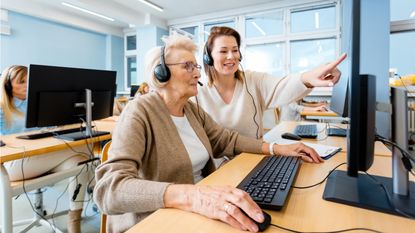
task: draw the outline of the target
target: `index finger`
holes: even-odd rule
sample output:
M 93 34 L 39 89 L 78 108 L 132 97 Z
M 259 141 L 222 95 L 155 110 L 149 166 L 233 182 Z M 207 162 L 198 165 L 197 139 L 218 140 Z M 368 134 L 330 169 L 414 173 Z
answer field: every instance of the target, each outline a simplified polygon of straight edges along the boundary
M 330 70 L 334 68 L 338 65 L 343 61 L 344 61 L 347 56 L 346 52 L 345 54 L 344 52 L 339 58 L 329 63 L 328 66 Z
M 260 222 L 260 219 L 258 219 L 258 214 L 262 215 L 262 211 L 261 209 L 256 202 L 252 199 L 248 193 L 242 190 L 238 189 L 234 189 L 233 191 L 232 189 L 232 195 L 228 197 L 228 201 L 232 203 L 241 209 L 249 216 L 259 222 Z

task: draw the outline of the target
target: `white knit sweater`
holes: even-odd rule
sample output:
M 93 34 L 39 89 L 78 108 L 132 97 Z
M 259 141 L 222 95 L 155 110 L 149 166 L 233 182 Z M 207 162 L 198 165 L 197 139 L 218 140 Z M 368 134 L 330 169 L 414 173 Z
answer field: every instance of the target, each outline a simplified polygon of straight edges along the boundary
M 304 85 L 300 78 L 300 74 L 289 75 L 282 78 L 275 77 L 265 73 L 249 71 L 245 71 L 245 78 L 246 82 L 237 82 L 232 100 L 229 104 L 225 103 L 213 85 L 210 87 L 207 85 L 199 88 L 197 102 L 217 123 L 229 129 L 235 130 L 243 135 L 251 137 L 257 137 L 257 123 L 259 127 L 258 133 L 258 137 L 262 139 L 263 133 L 263 115 L 265 110 L 278 107 L 300 99 L 307 95 L 311 90 Z M 253 102 L 254 98 L 255 106 Z

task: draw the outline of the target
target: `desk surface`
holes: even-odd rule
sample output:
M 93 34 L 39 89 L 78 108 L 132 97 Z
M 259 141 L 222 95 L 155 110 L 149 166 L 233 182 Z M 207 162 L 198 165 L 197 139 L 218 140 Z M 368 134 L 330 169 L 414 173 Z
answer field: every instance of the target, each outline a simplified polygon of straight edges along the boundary
M 281 137 L 281 134 L 285 132 L 293 132 L 296 125 L 301 124 L 317 124 L 317 127 L 319 134 L 317 139 L 303 139 L 300 141 L 304 141 L 317 144 L 329 145 L 334 146 L 341 147 L 343 152 L 347 151 L 347 142 L 345 137 L 327 137 L 325 128 L 327 123 L 306 122 L 306 121 L 299 122 L 293 121 L 284 121 L 274 127 L 270 130 L 264 135 L 264 140 L 268 142 L 274 141 Z M 375 155 L 382 156 L 391 156 L 391 151 L 385 146 L 379 142 L 375 142 Z M 330 127 L 337 126 L 343 128 L 347 128 L 347 124 L 330 124 Z
M 415 221 L 405 218 L 334 203 L 322 199 L 325 183 L 316 187 L 308 189 L 293 189 L 287 201 L 287 205 L 280 211 L 267 211 L 272 217 L 272 223 L 300 231 L 330 231 L 358 227 L 364 227 L 386 232 L 411 232 L 415 227 Z M 200 233 L 207 232 L 242 232 L 224 223 L 204 217 L 200 215 L 175 209 L 160 209 L 133 227 L 128 232 L 152 233 L 163 232 L 175 233 L 196 232 Z M 236 187 L 239 183 L 261 159 L 262 155 L 248 154 L 244 153 L 231 161 L 217 171 L 201 181 L 198 185 L 228 185 Z M 302 163 L 295 185 L 302 186 L 318 183 L 333 168 L 347 159 L 345 153 L 339 153 L 324 163 L 316 165 L 317 164 Z M 368 173 L 386 176 L 391 176 L 391 157 L 376 156 L 375 161 Z M 277 228 L 270 226 L 266 232 L 282 232 Z M 343 171 L 345 166 L 340 167 Z
M 299 115 L 304 116 L 331 116 L 336 117 L 338 116 L 335 112 L 331 111 L 303 111 L 299 113 L 301 114 Z
M 85 144 L 85 140 L 73 141 L 65 141 L 53 137 L 49 137 L 45 138 L 32 140 L 18 139 L 15 137 L 18 135 L 31 133 L 33 132 L 27 132 L 25 133 L 8 135 L 2 136 L 1 140 L 2 139 L 7 145 L 0 148 L 0 163 L 14 160 L 19 159 L 23 156 L 28 157 L 40 154 L 61 150 L 67 148 L 67 144 L 73 147 L 79 146 Z M 115 121 L 111 120 L 102 120 L 100 121 L 94 121 L 95 125 L 96 125 L 95 130 L 112 132 L 115 125 Z M 95 142 L 110 139 L 112 135 L 108 134 L 91 139 L 88 139 L 88 142 Z M 66 126 L 62 128 L 70 128 L 74 126 Z

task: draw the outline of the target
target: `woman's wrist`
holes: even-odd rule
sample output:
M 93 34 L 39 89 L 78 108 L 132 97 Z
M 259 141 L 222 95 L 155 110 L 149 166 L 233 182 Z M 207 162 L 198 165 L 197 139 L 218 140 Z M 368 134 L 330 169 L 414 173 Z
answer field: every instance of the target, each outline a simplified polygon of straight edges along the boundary
M 307 80 L 307 74 L 308 76 L 307 72 L 303 73 L 301 75 L 301 80 L 306 87 L 309 88 L 314 88 L 314 86 L 310 84 Z
M 194 192 L 194 185 L 188 185 L 170 184 L 166 189 L 164 195 L 164 206 L 167 208 L 173 208 L 185 210 L 190 210 L 192 205 L 191 199 L 192 195 L 192 192 Z

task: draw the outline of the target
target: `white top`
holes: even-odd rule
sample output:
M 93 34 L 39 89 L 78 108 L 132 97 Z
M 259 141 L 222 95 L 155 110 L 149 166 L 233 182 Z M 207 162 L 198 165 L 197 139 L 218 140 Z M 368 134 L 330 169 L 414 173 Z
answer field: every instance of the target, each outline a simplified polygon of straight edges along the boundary
M 280 109 L 281 109 L 280 114 L 281 115 L 280 118 L 281 121 L 300 121 L 301 119 L 301 113 L 304 109 L 304 106 L 300 105 L 296 102 L 294 102 L 287 105 L 282 106 Z
M 194 178 L 194 182 L 196 183 L 203 179 L 202 170 L 205 166 L 209 159 L 209 155 L 208 152 L 200 140 L 191 126 L 186 116 L 181 117 L 171 116 L 172 119 L 177 129 L 181 139 L 189 155 L 192 165 L 193 174 Z
M 243 135 L 256 138 L 258 133 L 258 138 L 262 138 L 263 134 L 263 115 L 265 110 L 278 107 L 300 99 L 307 95 L 312 89 L 307 88 L 300 79 L 301 75 L 297 74 L 286 76 L 282 78 L 278 78 L 265 73 L 250 71 L 245 71 L 245 78 L 246 82 L 237 82 L 232 100 L 229 104 L 225 103 L 213 85 L 209 88 L 208 84 L 198 88 L 197 102 L 217 123 L 229 129 L 237 131 Z M 259 131 L 255 122 L 259 125 Z M 255 106 L 253 102 L 254 98 Z M 194 97 L 192 100 L 195 101 Z

